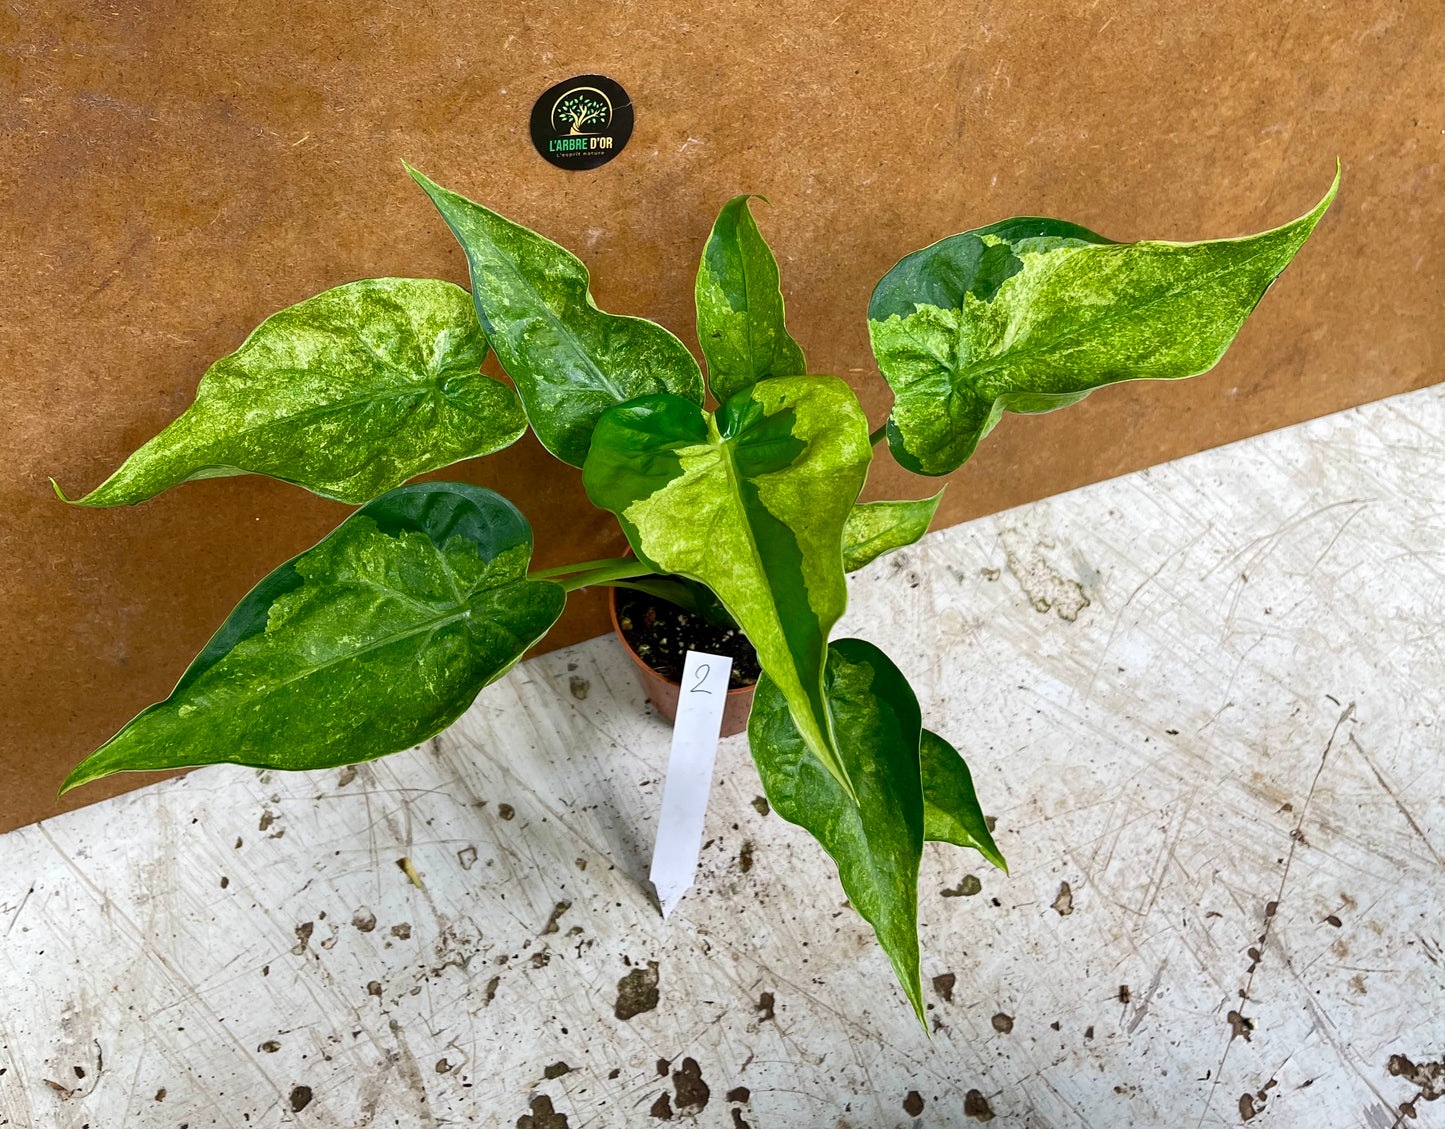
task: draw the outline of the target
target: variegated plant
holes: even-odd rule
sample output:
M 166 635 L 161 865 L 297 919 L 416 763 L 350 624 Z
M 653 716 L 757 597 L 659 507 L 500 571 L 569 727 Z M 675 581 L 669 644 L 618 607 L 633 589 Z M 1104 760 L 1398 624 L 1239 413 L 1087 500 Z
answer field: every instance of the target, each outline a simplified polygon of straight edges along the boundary
M 874 352 L 896 399 L 886 426 L 871 433 L 853 389 L 835 376 L 811 374 L 784 322 L 777 266 L 741 195 L 724 206 L 704 250 L 696 282 L 697 333 L 717 408 L 708 410 L 700 366 L 680 340 L 654 322 L 602 312 L 591 299 L 587 268 L 560 246 L 412 172 L 466 251 L 473 292 L 439 280 L 373 279 L 342 285 L 272 316 L 202 377 L 194 404 L 77 505 L 133 505 L 187 480 L 256 472 L 361 507 L 319 544 L 271 573 L 236 608 L 165 700 L 144 711 L 70 773 L 65 790 L 114 772 L 227 762 L 276 769 L 313 769 L 375 758 L 413 746 L 441 732 L 554 625 L 571 590 L 662 575 L 705 585 L 749 636 L 763 669 L 748 730 L 752 752 L 774 810 L 812 833 L 835 860 L 848 900 L 872 925 L 921 1021 L 916 879 L 924 840 L 955 842 L 1003 868 L 960 753 L 924 726 L 918 701 L 897 666 L 872 642 L 828 638 L 846 603 L 845 574 L 925 533 L 939 499 L 858 503 L 875 446 L 883 440 L 903 467 L 928 476 L 957 470 L 1003 413 L 1052 411 L 1117 380 L 1186 377 L 1209 370 L 1328 208 L 1339 182 L 1302 218 L 1257 236 L 1200 243 L 1115 243 L 1068 222 L 1022 217 L 946 238 L 901 260 L 876 286 L 867 313 Z M 589 499 L 616 515 L 636 556 L 531 572 L 532 529 L 513 505 L 490 490 L 449 481 L 402 485 L 415 476 L 513 444 L 529 426 L 556 457 L 579 468 Z M 513 384 L 480 374 L 489 347 Z

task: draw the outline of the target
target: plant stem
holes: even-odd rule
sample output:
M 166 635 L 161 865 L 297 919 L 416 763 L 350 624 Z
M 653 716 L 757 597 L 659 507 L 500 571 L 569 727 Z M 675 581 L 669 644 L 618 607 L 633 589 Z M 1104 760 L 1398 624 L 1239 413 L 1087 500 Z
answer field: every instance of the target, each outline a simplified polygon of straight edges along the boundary
M 614 563 L 609 563 L 607 567 L 602 567 L 577 574 L 566 579 L 557 581 L 565 591 L 570 592 L 583 587 L 606 584 L 612 581 L 657 574 L 651 568 L 633 559 L 625 559 Z M 541 574 L 533 574 L 534 578 Z
M 881 425 L 869 435 L 870 444 L 875 447 L 886 438 L 887 430 L 887 424 L 885 420 L 885 423 Z
M 572 574 L 625 563 L 637 564 L 635 558 L 606 558 L 564 566 L 560 566 L 545 570 L 529 573 L 529 577 L 533 579 L 548 579 L 564 575 Z

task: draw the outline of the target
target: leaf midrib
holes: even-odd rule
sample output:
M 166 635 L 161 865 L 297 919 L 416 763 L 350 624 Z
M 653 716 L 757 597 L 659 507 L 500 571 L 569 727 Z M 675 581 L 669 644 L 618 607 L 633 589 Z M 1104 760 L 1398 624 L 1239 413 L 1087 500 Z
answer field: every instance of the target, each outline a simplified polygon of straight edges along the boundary
M 1065 341 L 1066 331 L 1060 330 L 1056 335 L 1040 339 L 1031 339 L 1027 345 L 1015 346 L 993 354 L 985 359 L 960 365 L 940 355 L 912 329 L 912 318 L 899 317 L 900 329 L 919 350 L 933 360 L 957 391 L 966 391 L 985 399 L 996 399 L 999 392 L 991 396 L 979 386 L 981 379 L 990 373 L 1024 363 L 1030 358 L 1049 352 L 1068 352 L 1058 347 Z M 1098 317 L 1078 322 L 1067 332 L 1078 333 L 1081 327 L 1093 332 L 1112 323 L 1197 289 L 1228 272 L 1246 267 L 1257 259 L 1273 252 L 1273 248 L 1261 248 L 1253 254 L 1192 279 L 1187 285 L 1169 288 L 1140 303 L 1121 309 L 1115 304 L 1105 307 Z M 962 341 L 964 310 L 956 310 L 960 320 L 956 336 L 955 355 Z M 1097 249 L 1091 246 L 1071 249 L 1064 253 L 1067 257 Z M 1063 265 L 1062 261 L 1053 268 L 1055 272 Z M 925 377 L 908 382 L 912 386 Z
M 554 329 L 558 330 L 569 351 L 581 360 L 583 368 L 595 374 L 596 382 L 608 391 L 618 404 L 634 397 L 626 395 L 593 361 L 577 340 L 577 335 L 565 325 L 536 288 L 514 263 L 510 256 L 502 252 L 490 235 L 484 235 L 484 242 L 494 250 L 493 258 L 499 261 L 502 271 L 518 282 L 534 299 L 545 315 L 545 319 Z M 570 256 L 581 268 L 584 277 L 581 288 L 584 300 L 583 318 L 592 313 L 605 317 L 624 317 L 607 314 L 596 306 L 590 295 L 590 273 L 582 262 L 563 248 L 557 247 L 563 256 Z M 475 270 L 479 265 L 473 256 L 469 243 L 444 212 L 443 219 L 466 251 L 469 262 Z M 442 189 L 447 194 L 474 207 L 481 207 Z M 541 384 L 539 370 L 527 366 L 537 380 Z M 575 382 L 565 379 L 561 383 L 564 387 Z M 488 279 L 487 272 L 481 271 L 482 279 Z M 489 336 L 489 341 L 495 349 L 495 341 Z M 563 426 L 564 432 L 576 428 Z
M 1119 320 L 1130 317 L 1172 299 L 1204 288 L 1205 284 L 1227 273 L 1245 268 L 1258 259 L 1274 252 L 1274 248 L 1261 248 L 1252 254 L 1189 280 L 1188 284 L 1167 289 L 1143 302 L 1122 309 L 1113 302 L 1097 317 L 1076 322 L 1072 332 L 1077 333 L 1082 326 L 1092 333 Z M 1067 354 L 1070 350 L 1058 348 L 1065 339 L 1066 331 L 1060 330 L 1056 335 L 1035 343 L 1032 339 L 1028 345 L 1012 348 L 975 363 L 970 363 L 958 369 L 958 381 L 968 379 L 979 393 L 984 394 L 977 387 L 979 377 L 1041 353 L 1056 351 Z M 1080 248 L 1074 253 L 1085 253 L 1088 248 Z
M 317 419 L 366 403 L 382 400 L 430 395 L 434 392 L 439 393 L 444 401 L 451 402 L 440 387 L 440 378 L 426 383 L 415 384 L 410 388 L 372 393 L 301 410 L 289 415 L 268 419 L 252 425 L 232 429 L 206 446 L 212 447 L 222 444 L 230 439 L 275 427 Z M 302 370 L 282 370 L 288 372 L 306 372 Z
M 390 645 L 422 634 L 433 635 L 443 626 L 467 618 L 470 608 L 434 619 L 410 629 L 371 642 L 363 646 L 310 667 L 303 671 L 276 682 L 268 683 L 262 691 L 241 696 L 238 702 L 247 702 L 265 698 L 297 682 L 329 669 Z

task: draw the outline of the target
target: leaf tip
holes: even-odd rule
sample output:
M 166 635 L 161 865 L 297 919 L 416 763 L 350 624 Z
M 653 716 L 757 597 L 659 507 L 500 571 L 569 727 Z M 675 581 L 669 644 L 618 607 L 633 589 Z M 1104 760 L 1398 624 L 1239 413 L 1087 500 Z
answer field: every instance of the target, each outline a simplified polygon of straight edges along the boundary
M 61 799 L 70 791 L 90 781 L 91 775 L 84 771 L 86 761 L 72 769 L 60 786 L 56 795 L 57 802 Z
M 1335 177 L 1329 184 L 1329 191 L 1325 193 L 1324 205 L 1328 208 L 1335 201 L 1335 197 L 1340 191 L 1340 179 L 1344 172 L 1344 160 L 1337 157 L 1335 161 Z
M 428 196 L 434 197 L 436 191 L 441 187 L 424 174 L 403 159 L 402 163 L 408 174 Z
M 932 1043 L 932 1032 L 928 1023 L 922 989 L 921 976 L 915 979 L 914 983 L 905 986 L 905 991 L 914 1012 L 927 1039 Z
M 67 496 L 56 480 L 52 477 L 47 478 L 57 498 L 66 503 L 72 505 L 80 504 L 78 499 L 72 499 Z

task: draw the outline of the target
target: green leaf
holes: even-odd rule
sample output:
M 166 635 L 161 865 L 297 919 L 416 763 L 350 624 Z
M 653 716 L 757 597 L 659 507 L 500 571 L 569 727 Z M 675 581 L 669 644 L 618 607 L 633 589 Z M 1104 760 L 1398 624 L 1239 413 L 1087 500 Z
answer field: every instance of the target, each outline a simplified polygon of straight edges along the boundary
M 420 483 L 392 491 L 359 510 L 318 545 L 274 571 L 243 599 L 166 700 L 147 709 L 69 774 L 61 792 L 117 771 L 172 768 L 225 762 L 280 769 L 313 769 L 367 760 L 409 748 L 441 732 L 464 712 L 481 689 L 507 671 L 556 621 L 566 600 L 560 585 L 525 577 L 532 546 L 531 528 L 513 505 L 487 489 L 456 483 Z
M 676 337 L 652 321 L 603 313 L 590 296 L 588 271 L 579 259 L 556 244 L 437 184 L 408 167 L 412 176 L 427 193 L 467 255 L 476 309 L 493 350 L 520 393 L 532 426 L 545 447 L 562 460 L 580 468 L 584 462 L 598 417 L 609 407 L 646 395 L 668 392 L 700 405 L 704 399 L 702 375 L 692 355 Z
M 829 731 L 822 686 L 827 636 L 847 604 L 841 549 L 843 527 L 865 478 L 871 456 L 866 419 L 852 390 L 842 381 L 828 375 L 764 380 L 725 401 L 714 416 L 673 395 L 650 396 L 609 410 L 600 419 L 582 477 L 590 500 L 617 515 L 638 558 L 660 573 L 675 573 L 708 585 L 742 628 L 758 653 L 759 661 L 785 697 L 806 743 L 847 788 L 847 779 Z
M 749 195 L 732 198 L 721 210 L 705 248 L 697 276 L 695 290 L 699 341 L 708 366 L 708 380 L 713 395 L 721 402 L 762 379 L 806 374 L 807 370 L 802 351 L 785 329 L 783 301 L 779 288 L 779 273 L 775 258 L 759 232 L 748 207 Z
M 921 760 L 925 823 L 925 838 L 929 841 L 947 842 L 979 851 L 991 864 L 1007 872 L 1007 863 L 994 841 L 976 797 L 969 770 L 961 755 L 943 738 L 925 728 L 921 740 Z
M 931 498 L 908 501 L 882 501 L 855 505 L 847 518 L 843 533 L 843 555 L 845 572 L 857 571 L 879 556 L 918 541 L 927 531 L 942 496 L 941 491 Z
M 299 485 L 325 497 L 360 504 L 416 475 L 507 447 L 525 432 L 526 420 L 514 391 L 477 371 L 487 348 L 466 290 L 438 279 L 365 279 L 332 289 L 268 317 L 234 353 L 216 362 L 201 379 L 193 405 L 78 503 L 89 506 L 134 505 L 184 481 L 256 472 Z
M 889 446 L 900 465 L 919 474 L 941 475 L 960 467 L 1005 411 L 1044 412 L 1075 403 L 1097 386 L 1132 379 L 1176 379 L 1200 374 L 1214 367 L 1270 284 L 1292 260 L 1335 197 L 1339 173 L 1320 204 L 1298 220 L 1255 236 L 1199 243 L 1145 242 L 1118 245 L 1076 225 L 1045 219 L 1015 219 L 951 237 L 904 258 L 878 283 L 869 306 L 869 330 L 876 359 L 896 398 L 888 424 Z
M 748 730 L 750 747 L 771 806 L 784 818 L 803 827 L 819 841 L 837 865 L 842 886 L 851 904 L 871 925 L 921 1023 L 926 1023 L 921 991 L 917 929 L 917 882 L 925 825 L 919 756 L 920 713 L 916 697 L 895 665 L 876 646 L 855 638 L 834 641 L 827 661 L 827 693 L 840 751 L 855 788 L 856 804 L 809 751 L 795 727 L 779 687 L 766 673 L 757 685 Z

